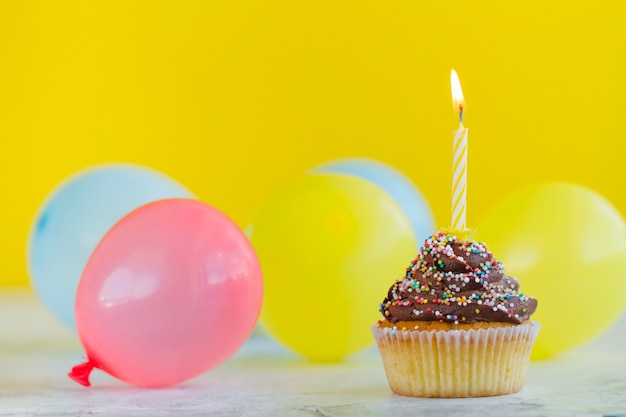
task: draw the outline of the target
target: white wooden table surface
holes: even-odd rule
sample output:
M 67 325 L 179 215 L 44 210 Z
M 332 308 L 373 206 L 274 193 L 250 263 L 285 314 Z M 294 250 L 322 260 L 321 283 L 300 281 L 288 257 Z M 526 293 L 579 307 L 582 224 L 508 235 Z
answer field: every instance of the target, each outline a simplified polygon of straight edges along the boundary
M 0 297 L 0 416 L 128 416 L 205 415 L 228 416 L 559 416 L 626 416 L 626 315 L 622 317 L 609 333 L 583 347 L 566 353 L 555 359 L 531 363 L 525 387 L 520 393 L 498 397 L 467 399 L 421 399 L 396 396 L 389 391 L 381 361 L 375 348 L 354 356 L 342 363 L 333 365 L 315 365 L 302 360 L 263 335 L 252 338 L 234 357 L 218 368 L 176 387 L 154 390 L 135 388 L 96 370 L 92 375 L 92 388 L 84 388 L 65 376 L 72 366 L 81 362 L 84 354 L 76 335 L 57 322 L 31 292 L 2 290 Z

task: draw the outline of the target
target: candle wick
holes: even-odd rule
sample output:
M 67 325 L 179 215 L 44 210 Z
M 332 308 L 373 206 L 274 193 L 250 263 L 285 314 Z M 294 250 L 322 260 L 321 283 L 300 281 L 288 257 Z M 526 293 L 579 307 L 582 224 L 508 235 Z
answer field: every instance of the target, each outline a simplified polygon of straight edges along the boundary
M 463 117 L 464 111 L 463 104 L 460 104 L 459 107 L 459 118 L 460 126 L 463 126 Z

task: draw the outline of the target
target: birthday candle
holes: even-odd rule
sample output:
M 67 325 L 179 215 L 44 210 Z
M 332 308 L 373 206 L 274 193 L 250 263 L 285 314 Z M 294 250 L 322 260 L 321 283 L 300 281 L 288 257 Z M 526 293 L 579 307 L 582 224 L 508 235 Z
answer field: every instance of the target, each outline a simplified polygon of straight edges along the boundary
M 452 229 L 466 230 L 466 205 L 467 183 L 467 166 L 468 138 L 468 129 L 463 126 L 463 118 L 465 107 L 464 99 L 458 76 L 455 70 L 451 70 L 451 85 L 454 111 L 458 114 L 459 120 L 459 128 L 454 131 L 453 150 L 453 169 L 452 192 Z

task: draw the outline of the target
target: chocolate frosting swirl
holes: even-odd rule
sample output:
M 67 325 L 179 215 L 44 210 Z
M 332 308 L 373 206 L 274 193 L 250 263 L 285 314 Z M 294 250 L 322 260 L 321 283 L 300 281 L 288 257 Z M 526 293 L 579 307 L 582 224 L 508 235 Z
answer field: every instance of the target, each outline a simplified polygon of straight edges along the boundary
M 393 323 L 400 321 L 435 321 L 455 323 L 496 322 L 505 322 L 520 323 L 528 319 L 537 307 L 537 300 L 519 292 L 519 282 L 513 277 L 507 276 L 502 263 L 495 259 L 484 243 L 464 240 L 459 242 L 453 234 L 437 233 L 426 240 L 417 257 L 407 269 L 405 277 L 393 284 L 382 304 L 380 310 L 385 319 Z

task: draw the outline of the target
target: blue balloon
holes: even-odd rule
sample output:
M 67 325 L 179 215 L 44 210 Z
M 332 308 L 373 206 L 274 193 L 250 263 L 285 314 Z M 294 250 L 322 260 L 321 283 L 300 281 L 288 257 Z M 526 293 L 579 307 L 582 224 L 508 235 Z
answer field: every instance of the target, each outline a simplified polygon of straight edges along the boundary
M 113 164 L 100 166 L 80 172 L 62 183 L 50 194 L 42 205 L 30 229 L 27 252 L 27 260 L 30 279 L 39 297 L 56 318 L 69 327 L 75 330 L 74 310 L 75 296 L 83 269 L 96 246 L 117 221 L 136 208 L 153 201 L 168 198 L 194 198 L 193 194 L 174 180 L 154 170 L 130 164 Z
M 314 168 L 311 172 L 344 174 L 358 177 L 374 184 L 388 193 L 403 210 L 411 225 L 415 236 L 417 245 L 435 232 L 434 218 L 430 207 L 427 201 L 412 181 L 399 171 L 388 165 L 378 161 L 366 158 L 346 158 L 330 162 Z

